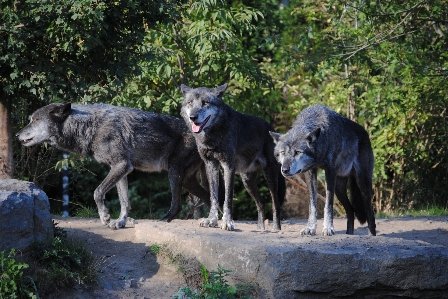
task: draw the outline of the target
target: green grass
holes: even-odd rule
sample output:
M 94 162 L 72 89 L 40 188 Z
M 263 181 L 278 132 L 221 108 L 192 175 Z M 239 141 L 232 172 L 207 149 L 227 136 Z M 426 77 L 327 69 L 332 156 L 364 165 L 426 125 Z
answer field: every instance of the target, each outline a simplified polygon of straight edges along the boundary
M 90 207 L 80 206 L 79 208 L 75 210 L 74 215 L 74 217 L 85 218 L 97 218 L 99 217 L 98 212 L 96 208 Z
M 229 276 L 230 270 L 226 270 L 218 264 L 218 269 L 209 273 L 203 264 L 201 267 L 201 272 L 204 282 L 199 288 L 193 290 L 188 286 L 179 289 L 178 293 L 172 296 L 175 299 L 241 299 L 254 298 L 249 295 L 253 291 L 253 287 L 245 285 L 230 286 L 225 278 Z
M 200 264 L 195 258 L 189 259 L 179 253 L 175 253 L 170 249 L 168 244 L 152 244 L 148 249 L 149 252 L 170 262 L 176 265 L 178 269 L 183 275 L 187 283 L 187 286 L 178 290 L 177 294 L 173 295 L 173 298 L 180 299 L 243 299 L 256 298 L 250 294 L 255 294 L 255 287 L 248 285 L 240 285 L 232 286 L 228 284 L 226 278 L 231 271 L 225 269 L 219 265 L 217 271 L 213 271 L 209 272 L 204 265 Z
M 381 212 L 376 214 L 375 217 L 378 218 L 391 218 L 402 217 L 411 216 L 415 217 L 420 216 L 443 216 L 448 215 L 448 210 L 438 207 L 429 207 L 425 209 L 417 209 L 407 210 L 401 209 L 396 211 L 390 212 Z
M 54 232 L 55 230 L 54 238 L 50 241 L 40 243 L 36 243 L 33 249 L 32 256 L 36 264 L 34 274 L 38 292 L 44 295 L 56 294 L 78 285 L 93 285 L 97 283 L 97 270 L 101 263 L 86 249 L 84 243 L 80 240 L 68 238 L 65 230 L 58 227 L 56 222 Z
M 26 276 L 28 283 L 27 285 L 23 279 L 23 271 L 29 267 L 29 265 L 25 263 L 19 262 L 15 260 L 15 249 L 11 249 L 11 250 L 6 256 L 4 251 L 0 251 L 0 298 L 7 298 L 11 299 L 28 298 L 35 299 L 39 298 L 36 291 L 34 281 L 30 278 Z
M 91 285 L 97 283 L 97 269 L 102 262 L 95 259 L 91 253 L 86 250 L 83 243 L 75 239 L 69 239 L 65 230 L 58 227 L 54 222 L 54 236 L 45 242 L 36 242 L 27 258 L 28 264 L 15 261 L 15 251 L 13 248 L 7 256 L 4 251 L 0 252 L 0 299 L 7 298 L 15 299 L 28 298 L 45 298 L 50 295 L 58 295 L 58 293 L 79 285 Z

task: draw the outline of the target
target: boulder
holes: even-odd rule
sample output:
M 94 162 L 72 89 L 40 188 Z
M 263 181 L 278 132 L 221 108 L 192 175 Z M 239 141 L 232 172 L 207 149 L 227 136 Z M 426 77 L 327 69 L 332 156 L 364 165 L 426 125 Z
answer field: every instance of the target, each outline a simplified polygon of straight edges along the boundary
M 53 227 L 52 218 L 50 214 L 50 205 L 47 195 L 33 183 L 11 179 L 0 180 L 0 250 L 8 250 L 12 248 L 18 249 L 23 251 L 29 249 L 32 242 L 42 242 L 49 240 L 53 237 Z

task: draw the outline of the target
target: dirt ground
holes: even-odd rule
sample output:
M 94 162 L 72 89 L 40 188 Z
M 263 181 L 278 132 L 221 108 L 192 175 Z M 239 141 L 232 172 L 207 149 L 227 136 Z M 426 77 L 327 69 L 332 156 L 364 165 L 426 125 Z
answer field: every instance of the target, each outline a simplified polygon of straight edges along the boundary
M 136 234 L 138 223 L 119 230 L 112 230 L 102 226 L 99 219 L 87 219 L 54 217 L 59 227 L 64 228 L 69 236 L 85 242 L 86 246 L 100 262 L 99 270 L 99 284 L 94 287 L 80 287 L 56 298 L 64 299 L 100 298 L 130 298 L 134 299 L 153 298 L 171 298 L 180 288 L 186 285 L 182 276 L 177 270 L 177 266 L 163 260 L 159 260 L 148 251 L 148 245 L 138 240 Z M 406 240 L 415 240 L 448 247 L 448 215 L 439 217 L 410 217 L 386 219 L 376 219 L 378 235 Z M 170 231 L 177 230 L 181 233 L 188 230 L 200 233 L 202 229 L 212 230 L 221 233 L 219 228 L 200 228 L 196 220 L 175 220 L 170 223 L 159 222 L 157 226 L 168 225 Z M 281 238 L 296 238 L 300 237 L 299 231 L 305 226 L 306 220 L 293 220 L 282 221 L 283 225 Z M 236 222 L 236 227 L 240 233 L 249 235 L 271 233 L 267 231 L 257 231 L 255 222 Z M 345 233 L 346 219 L 335 219 L 335 230 L 338 235 Z M 367 235 L 367 229 L 355 221 L 355 235 Z M 318 225 L 323 225 L 321 220 L 319 220 Z M 317 236 L 309 238 L 323 238 Z M 233 232 L 222 232 L 231 234 Z M 318 231 L 322 228 L 318 226 Z

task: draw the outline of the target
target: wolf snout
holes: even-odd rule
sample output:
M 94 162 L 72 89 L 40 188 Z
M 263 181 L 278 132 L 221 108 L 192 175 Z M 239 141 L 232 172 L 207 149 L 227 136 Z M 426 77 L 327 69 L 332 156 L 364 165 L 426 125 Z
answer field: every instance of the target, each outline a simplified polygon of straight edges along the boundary
M 290 170 L 290 167 L 286 166 L 282 166 L 281 169 L 282 173 L 288 175 Z
M 198 115 L 196 114 L 191 114 L 189 117 L 191 121 L 196 121 L 198 119 Z

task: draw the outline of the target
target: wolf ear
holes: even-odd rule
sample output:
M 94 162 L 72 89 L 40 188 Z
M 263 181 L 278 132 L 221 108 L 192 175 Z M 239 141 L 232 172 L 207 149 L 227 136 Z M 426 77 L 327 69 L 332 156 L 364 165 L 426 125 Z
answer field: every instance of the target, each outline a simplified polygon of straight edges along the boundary
M 54 121 L 58 122 L 62 122 L 70 115 L 71 111 L 71 103 L 65 103 L 67 104 L 56 105 L 50 112 L 50 116 Z
M 180 89 L 182 94 L 185 96 L 186 93 L 192 89 L 192 88 L 189 87 L 183 84 L 181 84 Z
M 309 144 L 313 144 L 319 137 L 321 132 L 321 128 L 319 127 L 312 132 L 307 135 L 306 138 Z
M 269 133 L 273 139 L 274 143 L 277 144 L 281 136 L 281 134 L 275 132 L 269 131 Z
M 226 90 L 228 86 L 228 83 L 226 83 L 222 85 L 215 88 L 214 87 L 214 92 L 218 98 L 221 98 Z

